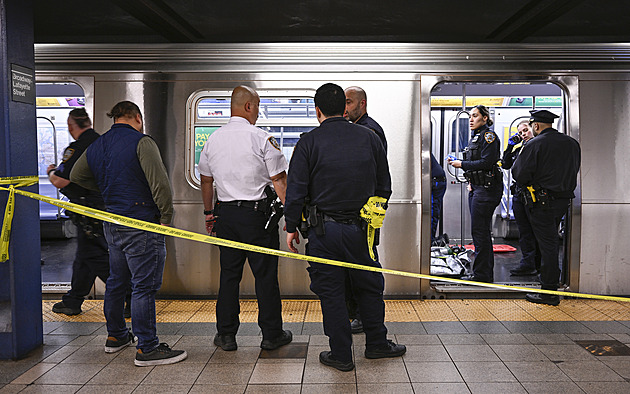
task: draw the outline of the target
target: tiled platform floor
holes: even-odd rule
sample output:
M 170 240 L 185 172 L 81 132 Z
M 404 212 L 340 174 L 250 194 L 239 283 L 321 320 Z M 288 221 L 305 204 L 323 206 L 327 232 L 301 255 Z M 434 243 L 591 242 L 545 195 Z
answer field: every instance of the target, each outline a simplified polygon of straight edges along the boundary
M 95 318 L 102 309 L 101 301 L 90 301 L 91 309 L 79 316 L 67 319 L 49 312 L 51 302 L 44 302 L 44 346 L 23 360 L 0 362 L 0 393 L 90 393 L 258 393 L 513 393 L 630 393 L 630 356 L 597 356 L 579 345 L 576 341 L 616 340 L 630 347 L 630 304 L 583 300 L 564 300 L 559 308 L 529 304 L 519 300 L 483 300 L 387 301 L 389 338 L 408 346 L 407 354 L 401 358 L 368 361 L 363 355 L 364 335 L 354 335 L 356 370 L 344 373 L 321 365 L 318 360 L 319 352 L 328 349 L 316 301 L 285 301 L 285 327 L 294 332 L 294 343 L 308 345 L 306 358 L 261 358 L 259 328 L 247 320 L 255 318 L 256 311 L 246 300 L 243 305 L 242 324 L 237 337 L 239 348 L 236 352 L 225 352 L 211 344 L 215 331 L 213 303 L 204 301 L 159 301 L 158 332 L 160 339 L 175 348 L 188 350 L 188 359 L 176 365 L 143 368 L 132 366 L 135 349 L 129 348 L 117 354 L 106 354 L 103 349 L 106 333 L 102 317 L 88 321 L 89 311 Z

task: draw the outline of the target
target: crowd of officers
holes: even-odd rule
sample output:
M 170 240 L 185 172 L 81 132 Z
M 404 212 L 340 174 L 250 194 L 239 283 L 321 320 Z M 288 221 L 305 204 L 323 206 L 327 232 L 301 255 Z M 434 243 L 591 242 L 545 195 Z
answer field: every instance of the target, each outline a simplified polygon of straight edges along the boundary
M 319 126 L 301 137 L 288 164 L 275 137 L 255 126 L 259 113 L 260 97 L 252 87 L 238 86 L 231 92 L 231 119 L 208 138 L 200 157 L 201 192 L 207 232 L 220 238 L 278 250 L 279 246 L 278 218 L 284 210 L 287 248 L 296 253 L 301 238 L 307 238 L 306 255 L 380 268 L 377 250 L 378 230 L 392 192 L 384 130 L 367 113 L 367 97 L 364 89 L 326 83 L 317 90 L 314 99 Z M 98 137 L 84 109 L 71 111 L 67 126 L 76 140 L 66 151 L 62 165 L 49 167 L 50 180 L 74 201 L 135 219 L 168 226 L 171 221 L 173 209 L 169 180 L 155 140 L 145 134 L 142 114 L 135 103 L 123 100 L 107 114 L 115 122 L 109 131 Z M 137 342 L 136 366 L 171 364 L 186 359 L 187 353 L 159 342 L 156 332 L 155 296 L 161 285 L 166 253 L 164 235 L 107 222 L 89 239 L 86 229 L 100 227 L 100 223 L 89 222 L 79 239 L 79 251 L 88 248 L 101 251 L 97 258 L 76 256 L 71 290 L 55 311 L 70 314 L 79 313 L 82 300 L 97 275 L 106 282 L 104 310 L 107 324 L 106 352 L 116 352 Z M 534 257 L 539 249 L 542 288 L 556 290 L 559 277 L 557 223 L 566 212 L 575 187 L 580 158 L 578 142 L 550 127 L 555 115 L 547 111 L 533 111 L 528 124 L 518 125 L 524 141 L 511 140 L 503 159 L 504 168 L 512 167 L 515 181 L 514 206 L 524 248 L 521 271 L 537 269 Z M 329 338 L 330 350 L 320 353 L 319 362 L 342 371 L 353 370 L 352 333 L 365 332 L 365 358 L 401 357 L 407 348 L 388 339 L 384 320 L 384 278 L 381 273 L 311 262 L 307 268 L 313 292 L 320 298 L 325 333 Z M 216 310 L 217 330 L 213 343 L 225 351 L 237 351 L 236 337 L 239 326 L 239 287 L 246 259 L 254 275 L 263 350 L 273 350 L 292 342 L 292 332 L 283 329 L 278 274 L 278 257 L 220 246 L 220 285 Z M 502 176 L 496 165 L 499 160 L 499 139 L 490 128 L 492 121 L 486 108 L 480 105 L 471 110 L 470 123 L 473 134 L 463 160 L 448 160 L 450 165 L 464 170 L 469 183 L 469 200 L 476 257 L 471 280 L 489 282 L 493 280 L 491 217 L 502 195 Z M 558 305 L 557 296 L 528 294 L 528 301 Z M 132 331 L 124 320 L 125 294 L 130 293 Z M 435 176 L 445 184 L 444 171 Z M 527 137 L 530 128 L 536 138 Z

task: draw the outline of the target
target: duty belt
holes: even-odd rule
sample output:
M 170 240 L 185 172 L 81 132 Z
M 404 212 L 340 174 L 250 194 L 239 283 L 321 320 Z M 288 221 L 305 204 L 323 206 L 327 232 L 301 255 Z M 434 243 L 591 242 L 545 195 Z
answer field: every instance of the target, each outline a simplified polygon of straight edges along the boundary
M 219 201 L 218 200 L 217 205 L 234 206 L 244 207 L 256 210 L 263 209 L 265 200 L 252 201 L 242 200 L 236 200 L 234 201 Z
M 325 213 L 322 214 L 323 218 L 323 222 L 334 222 L 344 224 L 351 224 L 360 225 L 361 223 L 361 219 L 357 217 L 357 218 L 340 219 L 336 219 L 332 217 Z

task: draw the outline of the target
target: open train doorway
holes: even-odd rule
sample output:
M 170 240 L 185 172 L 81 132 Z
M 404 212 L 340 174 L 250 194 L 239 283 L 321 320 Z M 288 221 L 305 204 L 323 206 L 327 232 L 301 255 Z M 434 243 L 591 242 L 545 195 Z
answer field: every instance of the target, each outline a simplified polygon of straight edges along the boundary
M 442 214 L 435 233 L 439 241 L 448 240 L 447 244 L 456 251 L 473 250 L 471 232 L 467 184 L 462 171 L 446 164 L 448 155 L 461 159 L 471 137 L 469 122 L 470 112 L 474 106 L 482 104 L 488 108 L 493 124 L 492 128 L 500 141 L 501 158 L 509 146 L 508 141 L 517 131 L 517 126 L 521 121 L 529 119 L 529 111 L 535 109 L 546 109 L 558 115 L 559 119 L 554 124 L 554 128 L 567 134 L 567 99 L 565 91 L 558 85 L 548 81 L 520 82 L 466 82 L 442 81 L 432 87 L 430 101 L 431 125 L 430 151 L 445 172 L 446 182 L 446 191 L 444 195 Z M 494 211 L 492 222 L 492 233 L 494 249 L 494 282 L 538 287 L 538 273 L 522 274 L 513 273 L 520 263 L 522 256 L 519 240 L 519 234 L 512 206 L 512 177 L 510 169 L 503 169 L 503 194 L 500 203 Z M 569 268 L 567 261 L 568 230 L 564 219 L 559 228 L 561 246 L 559 263 L 561 270 L 561 284 L 568 284 Z M 439 291 L 466 291 L 465 286 L 435 283 L 431 285 Z M 465 266 L 467 256 L 474 260 L 470 252 L 461 256 Z M 468 291 L 487 291 L 487 289 L 472 287 Z M 445 252 L 451 253 L 448 247 Z

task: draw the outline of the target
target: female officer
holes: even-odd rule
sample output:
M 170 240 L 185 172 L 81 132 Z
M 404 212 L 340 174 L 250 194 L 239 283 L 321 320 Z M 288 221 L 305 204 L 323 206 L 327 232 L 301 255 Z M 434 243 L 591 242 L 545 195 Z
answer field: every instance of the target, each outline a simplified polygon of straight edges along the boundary
M 500 155 L 500 143 L 495 132 L 488 128 L 494 123 L 490 118 L 488 109 L 481 104 L 471 109 L 469 122 L 473 135 L 468 146 L 464 151 L 464 160 L 447 160 L 450 165 L 464 170 L 464 175 L 469 182 L 469 206 L 471 217 L 471 229 L 475 252 L 473 275 L 462 279 L 484 282 L 493 282 L 494 257 L 491 233 L 492 219 L 493 214 L 501 199 L 502 193 L 502 177 L 497 165 Z

